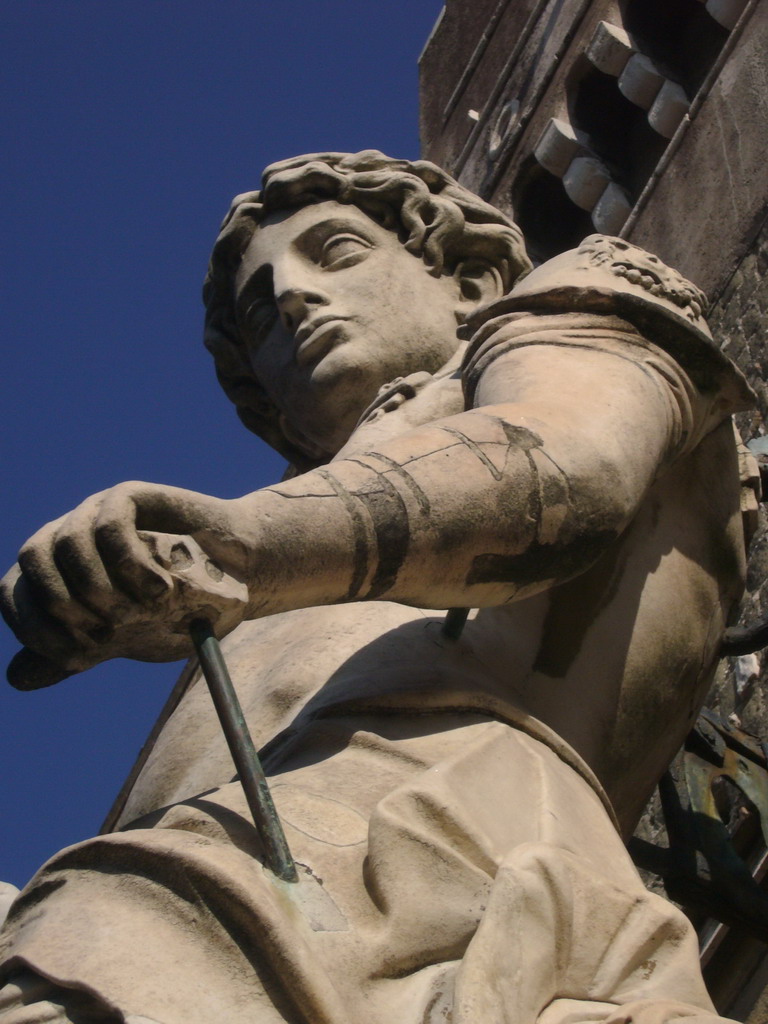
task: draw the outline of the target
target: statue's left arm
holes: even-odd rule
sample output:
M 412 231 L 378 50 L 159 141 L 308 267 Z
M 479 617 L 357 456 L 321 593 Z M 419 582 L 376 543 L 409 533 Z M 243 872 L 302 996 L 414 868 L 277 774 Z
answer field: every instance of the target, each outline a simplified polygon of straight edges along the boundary
M 589 568 L 632 519 L 654 479 L 748 397 L 725 396 L 722 381 L 709 386 L 674 355 L 617 312 L 524 311 L 508 304 L 477 332 L 465 364 L 466 412 L 438 420 L 287 482 L 228 501 L 161 486 L 131 482 L 95 496 L 67 516 L 43 529 L 25 546 L 5 588 L 5 615 L 23 643 L 74 670 L 120 654 L 151 659 L 174 658 L 189 652 L 189 642 L 179 628 L 175 576 L 159 565 L 138 533 L 145 530 L 191 535 L 216 564 L 248 586 L 243 619 L 314 605 L 380 599 L 433 608 L 495 606 L 555 585 Z M 140 615 L 152 626 L 143 641 L 121 640 L 121 624 Z M 211 604 L 201 590 L 200 608 Z

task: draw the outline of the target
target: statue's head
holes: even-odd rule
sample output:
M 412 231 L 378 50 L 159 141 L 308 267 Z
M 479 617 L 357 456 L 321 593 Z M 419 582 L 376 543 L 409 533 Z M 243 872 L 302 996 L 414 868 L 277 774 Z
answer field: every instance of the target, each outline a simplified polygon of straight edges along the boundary
M 393 160 L 374 150 L 356 154 L 315 154 L 273 164 L 264 171 L 262 189 L 235 198 L 215 245 L 204 289 L 206 316 L 205 342 L 215 359 L 218 377 L 244 423 L 302 470 L 327 460 L 341 445 L 378 389 L 392 378 L 421 370 L 434 373 L 448 363 L 459 346 L 458 327 L 474 309 L 506 292 L 530 267 L 518 226 L 428 161 Z

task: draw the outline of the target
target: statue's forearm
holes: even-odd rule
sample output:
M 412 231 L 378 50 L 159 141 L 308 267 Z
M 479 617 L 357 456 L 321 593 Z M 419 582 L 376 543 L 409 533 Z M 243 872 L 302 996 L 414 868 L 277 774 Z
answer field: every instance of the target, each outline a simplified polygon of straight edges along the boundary
M 388 599 L 430 607 L 497 604 L 527 594 L 586 570 L 630 519 L 671 445 L 669 407 L 657 383 L 640 372 L 621 368 L 626 388 L 606 396 L 596 383 L 592 402 L 577 403 L 547 382 L 525 401 L 483 407 L 417 429 L 380 445 L 377 450 L 340 461 L 242 500 L 256 503 L 269 549 L 278 553 L 264 570 L 254 563 L 253 615 L 305 605 L 367 599 Z
M 511 448 L 505 434 L 505 421 L 491 414 L 474 413 L 420 429 L 363 454 L 340 461 L 254 496 L 263 530 L 265 501 L 273 511 L 266 530 L 275 532 L 268 540 L 270 550 L 284 553 L 277 571 L 263 574 L 255 564 L 256 579 L 262 581 L 253 612 L 259 614 L 259 602 L 266 597 L 268 607 L 277 609 L 350 600 L 393 599 L 424 606 L 445 607 L 458 603 L 486 604 L 509 597 L 509 586 L 492 588 L 472 576 L 476 559 L 488 551 L 508 557 L 528 550 L 535 539 L 538 521 L 532 502 L 539 483 L 540 457 L 529 453 L 525 446 Z M 263 582 L 270 588 L 274 580 L 275 590 L 266 596 Z
M 478 408 L 403 433 L 288 482 L 230 501 L 163 486 L 132 481 L 95 495 L 30 538 L 0 587 L 2 612 L 22 643 L 69 670 L 80 670 L 108 657 L 125 656 L 159 660 L 184 656 L 191 648 L 185 625 L 194 615 L 214 616 L 217 630 L 225 633 L 244 616 L 257 617 L 295 608 L 348 601 L 386 599 L 433 608 L 499 604 L 561 581 L 587 569 L 630 520 L 661 465 L 695 423 L 681 408 L 679 383 L 668 385 L 675 371 L 612 352 L 530 345 L 501 358 L 477 389 Z M 204 556 L 248 589 L 218 614 L 216 571 L 189 579 L 172 555 L 160 557 L 147 538 L 152 534 L 178 534 L 182 559 L 185 535 L 195 538 Z

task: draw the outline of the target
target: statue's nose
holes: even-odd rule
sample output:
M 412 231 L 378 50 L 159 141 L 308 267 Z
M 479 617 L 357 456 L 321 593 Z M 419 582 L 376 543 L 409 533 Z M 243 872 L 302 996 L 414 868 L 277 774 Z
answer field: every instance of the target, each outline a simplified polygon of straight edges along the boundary
M 283 290 L 276 298 L 276 303 L 284 328 L 291 333 L 295 332 L 310 312 L 318 306 L 328 303 L 328 298 L 318 290 L 301 287 L 294 287 Z

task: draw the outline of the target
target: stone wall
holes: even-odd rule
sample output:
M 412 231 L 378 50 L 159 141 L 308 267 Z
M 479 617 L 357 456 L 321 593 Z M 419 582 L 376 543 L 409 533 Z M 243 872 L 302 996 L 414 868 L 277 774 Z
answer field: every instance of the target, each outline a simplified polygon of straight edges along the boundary
M 738 426 L 745 441 L 752 441 L 765 435 L 768 418 L 768 220 L 766 217 L 729 279 L 725 281 L 709 315 L 713 335 L 720 340 L 723 348 L 745 373 L 757 395 L 757 405 L 754 413 L 738 416 Z M 768 741 L 768 658 L 765 651 L 738 659 L 729 659 L 708 703 L 723 716 L 735 715 L 745 729 Z M 768 617 L 768 517 L 764 505 L 760 508 L 758 528 L 752 540 L 745 596 L 741 620 L 745 625 Z M 758 460 L 768 465 L 768 449 L 765 456 L 758 455 Z

